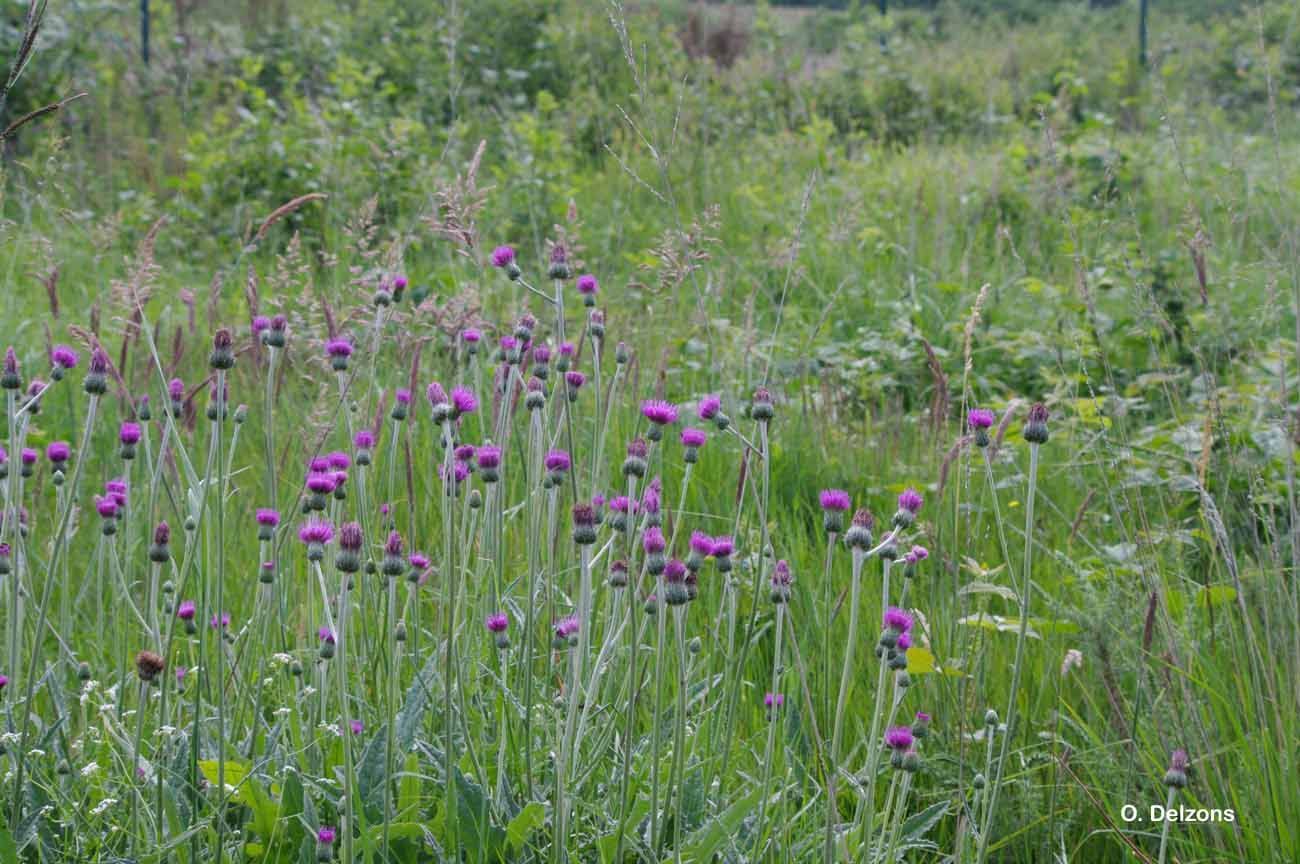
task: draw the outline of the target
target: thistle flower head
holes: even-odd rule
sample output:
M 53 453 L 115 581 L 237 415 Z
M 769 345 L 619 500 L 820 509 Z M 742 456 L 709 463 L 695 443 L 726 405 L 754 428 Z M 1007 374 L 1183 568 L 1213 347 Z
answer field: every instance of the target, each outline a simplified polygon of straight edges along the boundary
M 562 243 L 555 243 L 551 248 L 550 252 L 548 270 L 548 277 L 554 280 L 566 280 L 571 278 L 571 270 L 568 260 L 567 247 Z
M 20 452 L 20 461 L 22 465 L 27 466 L 35 465 L 39 458 L 39 451 L 29 447 L 24 447 Z
M 71 450 L 69 444 L 64 441 L 55 441 L 46 446 L 46 455 L 49 460 L 57 466 L 66 462 L 70 457 Z
M 270 329 L 271 323 L 270 318 L 266 316 L 259 315 L 252 317 L 251 324 L 251 332 L 254 337 L 260 337 L 266 331 Z
M 325 347 L 326 355 L 333 359 L 341 359 L 345 360 L 351 356 L 353 352 L 353 344 L 346 338 L 339 338 L 327 339 Z
M 461 331 L 461 339 L 469 345 L 475 346 L 482 341 L 482 333 L 478 328 L 468 327 Z
M 230 613 L 225 612 L 218 615 L 214 614 L 210 619 L 209 624 L 212 629 L 219 629 L 223 631 L 229 628 L 232 620 Z
M 1173 751 L 1170 758 L 1169 766 L 1163 781 L 1167 787 L 1176 788 L 1183 788 L 1188 784 L 1187 773 L 1190 763 L 1189 756 L 1184 749 L 1180 748 Z
M 303 524 L 299 530 L 299 538 L 301 542 L 311 545 L 325 545 L 333 539 L 334 533 L 331 523 L 318 519 L 312 519 Z
M 196 615 L 196 603 L 192 600 L 184 600 L 178 605 L 176 613 L 178 619 L 185 621 L 192 621 Z
M 914 565 L 928 558 L 928 551 L 924 546 L 914 545 L 904 556 L 904 562 L 910 565 Z
M 707 441 L 707 433 L 700 429 L 693 427 L 685 427 L 681 433 L 680 440 L 684 447 L 691 448 L 701 448 Z
M 476 452 L 478 467 L 481 469 L 497 469 L 500 465 L 502 452 L 501 448 L 493 445 L 487 444 L 477 448 Z
M 634 438 L 627 446 L 627 453 L 628 457 L 642 459 L 646 459 L 648 454 L 648 444 L 644 439 L 638 438 Z
M 464 387 L 454 387 L 450 394 L 451 402 L 454 412 L 457 416 L 474 412 L 478 406 L 478 402 L 476 397 L 473 392 Z
M 856 553 L 864 553 L 870 550 L 873 542 L 874 516 L 867 508 L 859 508 L 854 514 L 849 528 L 845 535 L 845 543 Z
M 0 388 L 8 390 L 19 390 L 22 386 L 22 381 L 19 362 L 13 347 L 8 347 L 5 353 L 2 371 L 0 371 Z
M 669 560 L 666 564 L 663 573 L 663 578 L 666 584 L 675 584 L 684 582 L 686 574 L 686 565 L 680 560 L 675 558 Z
M 136 666 L 139 677 L 144 683 L 151 683 L 165 667 L 165 660 L 159 655 L 149 650 L 141 650 L 136 657 Z
M 341 550 L 352 553 L 359 553 L 365 543 L 361 525 L 357 522 L 348 522 L 339 527 L 339 546 Z
M 576 287 L 578 292 L 585 297 L 593 297 L 598 293 L 599 287 L 598 281 L 594 275 L 590 274 L 583 274 L 578 277 L 576 281 Z
M 75 368 L 79 361 L 79 356 L 76 351 L 67 345 L 60 344 L 54 346 L 51 351 L 50 358 L 52 365 L 62 370 L 69 370 Z
M 886 746 L 895 751 L 905 751 L 912 747 L 914 743 L 914 737 L 911 728 L 906 726 L 895 726 L 888 729 L 885 734 L 885 742 Z
M 701 557 L 709 557 L 713 555 L 715 546 L 713 538 L 701 531 L 696 530 L 692 532 L 689 544 L 692 552 Z
M 333 844 L 336 838 L 336 832 L 332 827 L 324 826 L 317 830 L 316 836 L 317 842 L 327 846 Z
M 642 540 L 644 551 L 649 555 L 662 555 L 667 547 L 666 540 L 661 529 L 657 526 L 651 526 L 646 528 L 643 533 Z
M 104 519 L 113 519 L 117 516 L 118 510 L 117 502 L 113 498 L 108 496 L 102 497 L 97 496 L 95 500 L 96 512 Z
M 992 427 L 996 420 L 996 415 L 992 410 L 985 408 L 974 408 L 969 411 L 967 417 L 968 426 L 973 430 L 986 430 Z
M 923 504 L 923 497 L 914 489 L 909 487 L 900 494 L 898 500 L 898 505 L 900 509 L 910 512 L 914 515 L 919 512 Z
M 719 395 L 713 394 L 702 397 L 697 405 L 697 415 L 701 420 L 710 421 L 717 417 L 721 409 L 721 399 Z
M 572 643 L 576 638 L 581 626 L 580 621 L 577 616 L 568 616 L 557 621 L 554 626 L 554 632 L 557 641 Z
M 850 497 L 846 491 L 838 489 L 827 489 L 820 492 L 819 498 L 822 509 L 828 511 L 843 512 L 848 510 L 851 504 Z
M 178 378 L 173 378 L 168 383 L 168 395 L 170 400 L 174 403 L 179 403 L 184 401 L 185 395 L 185 390 L 183 382 Z
M 645 418 L 658 427 L 675 423 L 678 417 L 678 410 L 674 405 L 662 400 L 647 400 L 642 402 L 641 411 Z
M 447 394 L 441 385 L 436 381 L 430 383 L 426 389 L 426 396 L 429 403 L 436 411 L 441 406 L 449 406 L 450 404 Z
M 565 451 L 556 449 L 548 452 L 544 458 L 544 466 L 548 472 L 559 473 L 569 470 L 571 463 L 570 455 Z
M 906 633 L 912 628 L 912 615 L 897 607 L 890 605 L 883 614 L 883 626 L 888 630 L 896 634 Z
M 774 417 L 774 406 L 771 393 L 766 387 L 760 387 L 754 391 L 751 403 L 751 417 L 760 422 L 768 422 Z
M 323 625 L 317 629 L 317 635 L 320 642 L 330 645 L 336 644 L 336 635 L 334 631 L 327 626 Z
M 586 377 L 582 372 L 575 370 L 571 370 L 565 373 L 565 383 L 571 391 L 577 391 L 586 383 Z
M 1035 404 L 1031 407 L 1022 433 L 1025 440 L 1032 444 L 1041 444 L 1046 442 L 1049 436 L 1047 424 L 1050 416 L 1048 410 L 1042 402 Z
M 499 268 L 506 268 L 515 262 L 516 254 L 514 248 L 508 245 L 500 245 L 495 248 L 491 254 L 491 260 L 492 266 Z
M 767 692 L 764 697 L 764 707 L 769 710 L 782 708 L 784 704 L 784 697 L 782 693 Z
M 485 624 L 488 631 L 495 634 L 503 633 L 508 629 L 509 623 L 509 619 L 507 613 L 503 611 L 499 611 L 490 614 L 486 617 Z
M 793 577 L 787 560 L 782 559 L 777 561 L 770 578 L 770 600 L 776 604 L 784 604 L 790 599 Z
M 403 540 L 400 534 L 396 531 L 391 531 L 385 543 L 385 555 L 397 558 L 401 558 L 403 554 Z
M 276 510 L 269 508 L 258 508 L 255 515 L 255 519 L 258 525 L 269 528 L 273 528 L 279 525 L 280 519 L 280 514 Z
M 356 448 L 360 450 L 369 450 L 373 448 L 376 440 L 374 434 L 368 429 L 361 429 L 355 434 L 353 443 Z
M 734 541 L 731 536 L 725 535 L 712 538 L 712 555 L 716 558 L 726 558 L 731 556 L 734 551 Z
M 140 425 L 130 421 L 121 423 L 119 430 L 119 440 L 122 445 L 132 446 L 138 444 L 141 439 L 142 432 Z

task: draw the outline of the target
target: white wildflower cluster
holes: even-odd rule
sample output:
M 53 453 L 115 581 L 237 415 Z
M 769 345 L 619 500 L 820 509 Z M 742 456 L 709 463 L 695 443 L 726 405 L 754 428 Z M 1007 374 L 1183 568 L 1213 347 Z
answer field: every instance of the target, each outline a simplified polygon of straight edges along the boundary
M 117 799 L 109 797 L 102 800 L 91 809 L 91 814 L 96 816 L 101 815 L 109 809 L 118 803 Z
M 80 769 L 80 775 L 84 778 L 90 778 L 96 775 L 101 767 L 94 761 L 90 761 Z

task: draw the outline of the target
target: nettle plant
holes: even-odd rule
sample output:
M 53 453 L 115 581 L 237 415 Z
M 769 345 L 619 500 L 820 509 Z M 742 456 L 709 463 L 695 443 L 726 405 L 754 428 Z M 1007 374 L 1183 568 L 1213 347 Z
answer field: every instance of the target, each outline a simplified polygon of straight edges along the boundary
M 431 334 L 441 363 L 435 381 L 419 380 L 419 359 L 390 356 L 408 281 L 393 272 L 377 276 L 362 312 L 311 333 L 304 317 L 254 315 L 248 328 L 215 330 L 204 370 L 185 384 L 161 358 L 144 300 L 130 311 L 149 358 L 137 393 L 91 331 L 75 330 L 90 352 L 78 400 L 70 377 L 83 358 L 66 345 L 49 351 L 49 382 L 26 379 L 16 349 L 8 349 L 2 376 L 7 424 L 0 551 L 3 594 L 6 830 L 17 846 L 55 859 L 127 854 L 139 860 L 573 860 L 893 860 L 911 850 L 938 851 L 930 832 L 948 817 L 958 860 L 984 861 L 996 831 L 1029 622 L 1034 491 L 1049 413 L 1036 404 L 1023 428 L 1030 456 L 1017 648 L 1004 720 L 989 711 L 984 767 L 924 809 L 915 802 L 935 740 L 923 685 L 914 687 L 908 654 L 926 642 L 922 494 L 907 488 L 881 537 L 871 511 L 837 488 L 821 492 L 822 549 L 788 543 L 773 515 L 772 461 L 782 402 L 765 384 L 737 395 L 635 393 L 634 352 L 621 341 L 610 349 L 595 276 L 573 274 L 564 244 L 555 243 L 539 288 L 506 245 L 489 260 L 535 307 L 495 333 L 480 325 Z M 984 464 L 1004 559 L 1012 561 L 997 500 L 990 410 L 973 410 L 967 419 Z M 736 492 L 730 513 L 689 510 L 699 470 Z M 288 363 L 319 389 L 316 424 L 282 392 Z M 44 427 L 42 406 L 67 397 L 59 427 Z

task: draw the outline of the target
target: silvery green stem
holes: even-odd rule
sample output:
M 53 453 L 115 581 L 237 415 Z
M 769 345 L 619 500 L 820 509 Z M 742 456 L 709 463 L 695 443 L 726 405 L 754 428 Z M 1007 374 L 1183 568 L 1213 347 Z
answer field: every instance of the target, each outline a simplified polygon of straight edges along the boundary
M 879 658 L 879 668 L 875 703 L 873 708 L 871 733 L 868 742 L 869 746 L 867 788 L 865 800 L 865 827 L 861 840 L 863 849 L 869 848 L 874 829 L 876 780 L 879 770 L 879 761 L 883 746 L 881 738 L 881 723 L 886 680 L 887 662 L 883 656 Z M 889 588 L 892 558 L 882 558 L 882 599 L 881 606 L 882 614 L 889 605 Z
M 854 660 L 854 648 L 859 637 L 858 631 L 861 573 L 865 557 L 861 550 L 855 549 L 852 555 L 852 568 L 849 604 L 849 617 L 839 691 L 834 714 L 829 767 L 827 771 L 827 820 L 823 856 L 825 864 L 833 864 L 834 824 L 837 819 L 836 789 L 839 766 L 841 737 L 848 696 L 851 688 Z
M 224 607 L 225 538 L 224 527 L 224 501 L 226 470 L 223 429 L 226 411 L 225 394 L 226 371 L 218 370 L 216 374 L 216 418 L 211 425 L 216 438 L 218 475 L 216 485 L 217 554 L 215 603 L 218 620 L 217 637 L 218 641 L 216 682 L 218 690 L 217 713 L 217 812 L 215 818 L 217 835 L 216 846 L 218 859 L 222 854 L 225 825 L 226 787 L 225 779 L 226 745 L 225 702 L 226 697 L 224 631 L 220 625 Z
M 651 828 L 650 833 L 652 854 L 657 857 L 660 843 L 659 828 L 660 815 L 659 808 L 659 788 L 661 736 L 661 723 L 663 692 L 664 662 L 664 644 L 666 640 L 666 617 L 668 608 L 665 602 L 665 587 L 662 577 L 659 577 L 656 598 L 657 607 L 656 616 L 656 640 L 654 664 L 654 702 L 652 715 L 651 804 Z
M 354 758 L 353 754 L 350 704 L 348 684 L 348 622 L 350 601 L 348 595 L 349 573 L 340 573 L 338 628 L 336 632 L 336 657 L 332 662 L 337 671 L 339 700 L 341 707 L 341 732 L 344 760 L 344 771 L 340 823 L 342 861 L 354 861 L 353 849 L 354 809 Z M 389 775 L 385 774 L 385 788 L 387 791 Z M 385 823 L 389 819 L 385 813 Z
M 762 844 L 764 840 L 765 820 L 770 785 L 773 772 L 773 758 L 777 728 L 783 706 L 776 705 L 776 698 L 780 693 L 780 680 L 782 669 L 782 639 L 784 628 L 785 603 L 776 604 L 775 619 L 775 640 L 772 671 L 771 690 L 773 697 L 773 704 L 770 708 L 769 725 L 763 760 L 763 777 L 760 787 L 759 808 L 755 833 L 755 844 Z
M 1025 509 L 1025 545 L 1022 582 L 1019 600 L 1020 618 L 1015 659 L 1006 715 L 1006 727 L 999 754 L 988 800 L 988 807 L 978 849 L 977 864 L 983 864 L 993 824 L 1005 763 L 1014 729 L 1018 690 L 1022 671 L 1027 635 L 1032 585 L 1033 524 L 1039 456 L 1039 444 L 1029 443 L 1030 461 L 1027 497 Z M 990 487 L 996 507 L 997 498 L 993 483 L 991 463 L 986 452 L 985 461 Z M 1000 535 L 1002 532 L 1000 514 L 995 510 Z
M 1158 856 L 1157 860 L 1158 864 L 1165 864 L 1166 858 L 1168 839 L 1172 820 L 1166 814 L 1166 818 L 1162 819 L 1162 828 Z M 1167 811 L 1173 808 L 1176 796 L 1178 791 L 1176 786 L 1171 785 L 1168 789 L 1165 808 Z
M 673 850 L 674 860 L 681 864 L 681 837 L 683 782 L 686 742 L 686 714 L 689 700 L 688 663 L 685 629 L 686 604 L 674 608 L 674 621 L 678 654 L 678 700 L 672 769 L 669 791 L 670 798 L 675 801 Z

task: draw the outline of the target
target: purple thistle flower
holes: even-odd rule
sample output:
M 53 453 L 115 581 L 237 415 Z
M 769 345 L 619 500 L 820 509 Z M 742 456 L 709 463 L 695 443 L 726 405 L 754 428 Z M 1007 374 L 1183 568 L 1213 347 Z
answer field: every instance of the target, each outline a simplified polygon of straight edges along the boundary
M 996 415 L 992 410 L 984 408 L 975 408 L 968 411 L 967 421 L 970 428 L 976 430 L 986 430 L 993 426 L 996 420 Z
M 478 405 L 477 397 L 468 389 L 463 387 L 454 387 L 450 395 L 452 405 L 456 415 L 471 413 L 477 409 Z
M 531 352 L 532 360 L 535 365 L 545 366 L 550 362 L 551 356 L 551 350 L 548 344 L 540 343 L 533 346 Z
M 96 346 L 91 353 L 88 369 L 89 374 L 107 375 L 110 363 L 108 356 L 101 346 Z
M 76 351 L 65 344 L 56 345 L 52 348 L 50 358 L 53 365 L 63 370 L 69 370 L 75 368 L 79 361 L 79 356 Z
M 333 539 L 334 534 L 332 526 L 328 522 L 317 519 L 312 519 L 302 525 L 299 530 L 299 538 L 301 542 L 311 545 L 325 545 Z
M 482 332 L 476 328 L 468 327 L 461 332 L 461 337 L 463 341 L 471 345 L 477 345 L 482 339 Z
M 251 324 L 251 330 L 254 337 L 259 337 L 266 331 L 270 329 L 271 325 L 270 317 L 258 315 L 253 317 Z
M 681 431 L 680 439 L 684 449 L 684 462 L 693 463 L 698 459 L 698 449 L 707 442 L 707 433 L 700 429 L 692 427 L 686 427 Z
M 184 600 L 178 605 L 176 613 L 178 619 L 188 622 L 195 618 L 197 609 L 195 602 L 191 600 Z
M 453 457 L 456 461 L 463 462 L 469 462 L 473 460 L 475 455 L 476 450 L 474 446 L 469 444 L 462 444 L 454 448 L 453 453 Z
M 273 528 L 279 525 L 280 519 L 280 514 L 276 510 L 268 508 L 259 508 L 256 512 L 255 517 L 257 524 L 264 527 Z
M 779 709 L 783 707 L 784 701 L 784 695 L 779 693 L 767 692 L 764 697 L 764 705 L 769 711 L 774 708 Z
M 360 551 L 364 544 L 364 538 L 361 526 L 356 522 L 343 523 L 339 530 L 339 546 L 341 550 L 355 553 Z
M 565 373 L 565 381 L 571 392 L 575 392 L 583 386 L 586 381 L 586 376 L 581 372 L 576 370 L 572 370 Z
M 643 533 L 642 541 L 645 552 L 649 555 L 661 555 L 666 549 L 667 545 L 666 540 L 661 530 L 658 526 L 649 526 Z
M 912 624 L 912 617 L 906 611 L 894 606 L 889 606 L 883 614 L 883 624 L 885 628 L 897 634 L 907 633 L 911 628 Z
M 408 561 L 413 571 L 421 572 L 428 569 L 431 564 L 431 559 L 423 553 L 417 551 L 411 553 L 408 557 Z
M 885 734 L 885 742 L 886 746 L 895 751 L 904 751 L 912 747 L 915 740 L 910 727 L 904 726 L 895 726 L 887 730 Z
M 579 293 L 585 296 L 593 296 L 597 294 L 599 287 L 598 281 L 594 275 L 590 274 L 583 274 L 578 277 L 576 281 L 576 287 Z
M 710 421 L 717 417 L 721 409 L 721 399 L 719 395 L 711 394 L 703 397 L 699 402 L 697 406 L 697 415 L 701 420 Z
M 412 399 L 412 391 L 408 388 L 402 388 L 400 387 L 395 389 L 395 399 L 398 404 L 405 406 L 410 406 Z
M 359 719 L 353 719 L 348 722 L 352 735 L 360 735 L 364 729 L 363 721 Z
M 576 354 L 576 347 L 574 343 L 567 341 L 560 343 L 559 350 L 560 357 L 572 359 Z
M 678 415 L 678 410 L 674 405 L 662 400 L 645 400 L 641 406 L 641 411 L 644 417 L 652 423 L 658 426 L 668 425 L 676 422 Z
M 485 624 L 488 631 L 494 634 L 504 633 L 508 629 L 509 623 L 509 619 L 507 613 L 503 611 L 499 611 L 490 614 L 486 617 Z
M 612 498 L 608 503 L 609 508 L 615 512 L 624 514 L 637 512 L 638 504 L 634 499 L 630 499 L 625 495 L 619 495 Z
M 904 653 L 911 647 L 911 638 L 908 632 L 903 632 L 898 635 L 895 645 L 897 651 Z
M 569 454 L 565 451 L 556 449 L 548 452 L 544 459 L 544 465 L 548 472 L 557 473 L 567 471 L 571 465 L 571 460 Z
M 349 469 L 351 460 L 347 453 L 340 451 L 330 452 L 326 457 L 328 468 L 338 471 Z
M 308 490 L 317 495 L 326 495 L 333 492 L 337 485 L 333 473 L 313 473 L 308 476 L 306 484 Z
M 20 462 L 25 466 L 32 466 L 39 460 L 39 451 L 29 447 L 24 447 L 20 453 Z
M 898 496 L 898 505 L 900 509 L 909 512 L 914 516 L 918 513 L 924 502 L 923 497 L 913 488 L 908 487 Z
M 224 630 L 228 629 L 232 621 L 230 613 L 224 612 L 218 617 L 215 613 L 211 618 L 209 623 L 211 628 Z
M 820 492 L 819 498 L 822 509 L 828 511 L 832 511 L 842 513 L 848 510 L 851 505 L 850 496 L 846 491 L 838 489 L 827 489 Z
M 1022 434 L 1025 440 L 1032 444 L 1041 444 L 1046 442 L 1048 438 L 1048 430 L 1047 423 L 1050 416 L 1048 410 L 1044 404 L 1040 402 L 1031 406 Z
M 375 444 L 375 436 L 369 429 L 361 429 L 356 434 L 354 438 L 354 446 L 360 450 L 368 450 L 373 448 Z
M 110 497 L 102 497 L 96 496 L 95 502 L 97 511 L 100 516 L 105 519 L 112 519 L 117 516 L 118 506 L 115 500 Z
M 734 551 L 734 541 L 732 537 L 724 535 L 712 538 L 712 555 L 716 558 L 723 557 L 721 558 L 730 557 Z
M 316 832 L 316 838 L 318 843 L 325 846 L 330 846 L 336 841 L 336 831 L 331 827 L 323 826 Z
M 557 640 L 570 640 L 576 636 L 580 629 L 580 620 L 575 616 L 568 616 L 557 621 L 554 626 L 554 630 Z
M 713 555 L 714 549 L 714 540 L 708 535 L 698 530 L 691 533 L 689 545 L 692 551 L 696 554 L 702 557 L 709 557 Z
M 60 466 L 70 458 L 70 446 L 67 442 L 61 441 L 55 441 L 46 446 L 46 455 L 49 460 L 57 466 Z
M 483 445 L 478 448 L 476 452 L 478 467 L 481 469 L 495 469 L 499 467 L 502 453 L 501 448 L 493 445 Z
M 385 555 L 397 558 L 401 558 L 403 554 L 403 539 L 397 531 L 391 531 L 385 543 Z
M 178 378 L 172 378 L 168 384 L 168 393 L 170 400 L 174 403 L 179 403 L 184 401 L 185 395 L 185 390 L 183 382 Z
M 19 363 L 14 349 L 10 346 L 6 350 L 3 365 L 3 370 L 0 374 L 0 386 L 8 390 L 18 390 L 22 385 Z
M 426 397 L 431 406 L 436 409 L 440 406 L 449 406 L 449 400 L 446 392 L 440 384 L 436 381 L 430 383 L 426 389 Z
M 318 638 L 321 642 L 332 645 L 336 644 L 336 636 L 333 630 L 326 626 L 322 625 L 317 632 Z
M 346 359 L 352 355 L 353 351 L 352 343 L 347 338 L 333 338 L 326 341 L 325 349 L 327 356 L 331 358 Z
M 120 425 L 119 434 L 119 440 L 122 445 L 132 446 L 138 444 L 141 439 L 142 431 L 139 424 L 132 422 L 124 422 Z
M 491 260 L 492 266 L 499 268 L 505 268 L 515 262 L 516 252 L 510 245 L 502 245 L 495 248 L 491 254 Z

